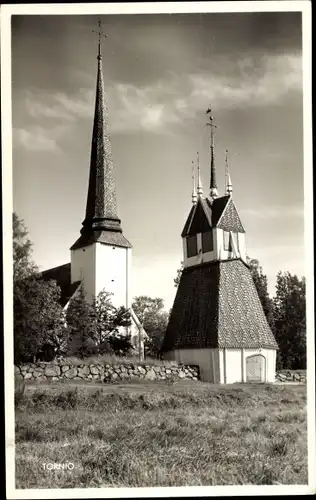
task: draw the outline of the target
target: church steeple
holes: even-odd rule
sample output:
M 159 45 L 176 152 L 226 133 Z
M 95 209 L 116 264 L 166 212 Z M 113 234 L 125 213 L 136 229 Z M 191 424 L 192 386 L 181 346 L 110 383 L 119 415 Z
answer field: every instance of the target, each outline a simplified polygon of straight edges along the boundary
M 113 169 L 113 164 L 110 139 L 108 128 L 108 116 L 104 90 L 104 85 L 102 65 L 101 44 L 101 36 L 107 36 L 99 31 L 95 33 L 99 35 L 97 63 L 97 76 L 95 106 L 91 149 L 89 183 L 86 210 L 85 219 L 82 224 L 81 234 L 90 233 L 94 231 L 115 231 L 122 232 L 119 218 L 117 212 L 116 190 Z
M 209 117 L 210 123 L 206 124 L 211 127 L 211 147 L 210 145 L 211 153 L 211 165 L 210 186 L 210 196 L 211 200 L 214 200 L 218 195 L 217 185 L 216 178 L 215 157 L 214 138 L 214 128 L 217 128 L 215 124 L 213 123 L 214 117 L 213 119 L 211 108 L 209 107 L 205 113 L 210 115 Z

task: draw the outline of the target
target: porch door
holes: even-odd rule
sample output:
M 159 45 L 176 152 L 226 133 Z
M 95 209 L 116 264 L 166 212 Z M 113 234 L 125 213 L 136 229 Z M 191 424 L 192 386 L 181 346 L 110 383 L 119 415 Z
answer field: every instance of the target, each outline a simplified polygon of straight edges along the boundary
M 253 355 L 246 358 L 246 378 L 247 382 L 265 382 L 265 360 L 264 356 L 260 355 Z

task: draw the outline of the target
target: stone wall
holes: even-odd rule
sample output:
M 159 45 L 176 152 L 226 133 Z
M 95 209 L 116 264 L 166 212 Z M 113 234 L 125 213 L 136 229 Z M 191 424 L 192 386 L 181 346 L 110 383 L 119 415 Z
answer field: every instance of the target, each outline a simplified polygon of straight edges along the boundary
M 42 381 L 49 380 L 53 381 L 62 380 L 76 380 L 97 381 L 107 383 L 129 380 L 179 380 L 183 379 L 192 380 L 197 380 L 200 378 L 198 366 L 174 365 L 147 365 L 125 364 L 110 365 L 94 364 L 82 364 L 76 365 L 61 363 L 51 363 L 39 362 L 21 365 L 20 367 L 15 366 L 15 372 L 18 377 L 25 380 L 37 380 Z M 276 373 L 275 381 L 280 382 L 297 382 L 306 383 L 306 371 L 302 370 L 297 371 L 283 370 Z
M 304 370 L 282 370 L 276 373 L 276 381 L 281 382 L 297 382 L 306 383 L 306 371 Z
M 199 370 L 197 366 L 172 365 L 145 365 L 125 364 L 111 365 L 91 364 L 87 365 L 85 364 L 74 365 L 61 363 L 62 364 L 38 362 L 40 363 L 33 363 L 25 364 L 15 368 L 15 373 L 18 378 L 22 378 L 29 381 L 34 380 L 42 381 L 49 380 L 53 381 L 62 380 L 74 380 L 101 381 L 107 383 L 129 380 L 179 380 L 184 379 L 195 380 L 199 380 Z

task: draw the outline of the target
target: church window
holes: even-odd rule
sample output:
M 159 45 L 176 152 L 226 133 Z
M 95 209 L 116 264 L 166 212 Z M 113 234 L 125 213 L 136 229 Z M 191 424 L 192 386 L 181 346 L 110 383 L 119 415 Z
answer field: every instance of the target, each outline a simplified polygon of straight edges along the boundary
M 226 231 L 223 232 L 224 244 L 224 250 L 232 251 L 232 246 L 231 242 L 230 233 Z
M 238 232 L 233 232 L 233 236 L 237 249 L 238 251 L 239 249 L 239 245 Z
M 206 232 L 202 233 L 202 249 L 203 253 L 213 251 L 213 232 L 211 231 Z
M 187 239 L 187 258 L 197 255 L 197 236 L 195 235 L 193 236 L 189 236 Z

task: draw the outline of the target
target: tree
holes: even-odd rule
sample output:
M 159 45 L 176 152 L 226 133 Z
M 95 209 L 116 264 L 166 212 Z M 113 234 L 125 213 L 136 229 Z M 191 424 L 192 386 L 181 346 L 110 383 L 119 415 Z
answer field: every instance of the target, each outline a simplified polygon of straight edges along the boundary
M 53 359 L 60 346 L 60 342 L 64 335 L 64 323 L 63 310 L 59 303 L 60 295 L 60 290 L 55 281 L 43 281 L 37 267 L 31 259 L 32 243 L 28 237 L 28 233 L 23 221 L 14 213 L 13 218 L 13 294 L 14 316 L 14 358 L 16 364 L 33 360 L 37 357 Z
M 17 214 L 14 211 L 13 216 L 13 276 L 14 282 L 18 281 L 27 277 L 33 275 L 38 272 L 38 269 L 34 262 L 31 260 L 32 248 L 33 245 L 31 241 L 28 237 L 28 231 L 23 220 L 19 218 Z
M 270 327 L 274 332 L 274 308 L 273 299 L 270 298 L 268 290 L 268 285 L 267 276 L 263 272 L 258 260 L 254 259 L 248 258 L 248 263 L 255 286 L 267 320 Z
M 181 277 L 183 270 L 183 261 L 181 261 L 180 268 L 177 270 L 177 274 L 175 278 L 174 279 L 174 286 L 177 288 L 179 285 Z
M 284 273 L 280 272 L 277 274 L 276 295 L 274 299 L 275 315 L 275 335 L 279 346 L 278 359 L 278 369 L 306 369 L 306 307 L 305 284 L 305 278 L 299 278 L 295 275 L 291 275 L 288 271 Z
M 132 306 L 141 323 L 150 339 L 149 341 L 145 342 L 145 348 L 147 355 L 158 357 L 168 322 L 169 317 L 169 313 L 164 310 L 164 301 L 160 298 L 152 298 L 148 296 L 139 296 L 134 298 Z
M 77 356 L 82 359 L 86 356 L 96 353 L 97 332 L 95 307 L 88 302 L 86 298 L 86 294 L 82 286 L 80 286 L 75 296 L 71 300 L 68 306 L 66 314 L 66 321 L 69 340 L 68 347 L 68 355 Z
M 96 337 L 99 353 L 112 352 L 119 355 L 125 354 L 132 349 L 131 336 L 126 332 L 122 334 L 122 328 L 128 328 L 131 324 L 131 320 L 130 313 L 124 306 L 117 308 L 113 305 L 111 299 L 112 294 L 104 290 L 98 294 L 98 295 L 94 303 L 96 319 Z
M 15 364 L 28 361 L 33 361 L 37 356 L 53 358 L 58 351 L 64 334 L 64 321 L 62 308 L 59 303 L 60 295 L 60 289 L 54 281 L 45 282 L 36 276 L 29 276 L 29 277 L 19 281 L 14 284 L 14 342 Z

